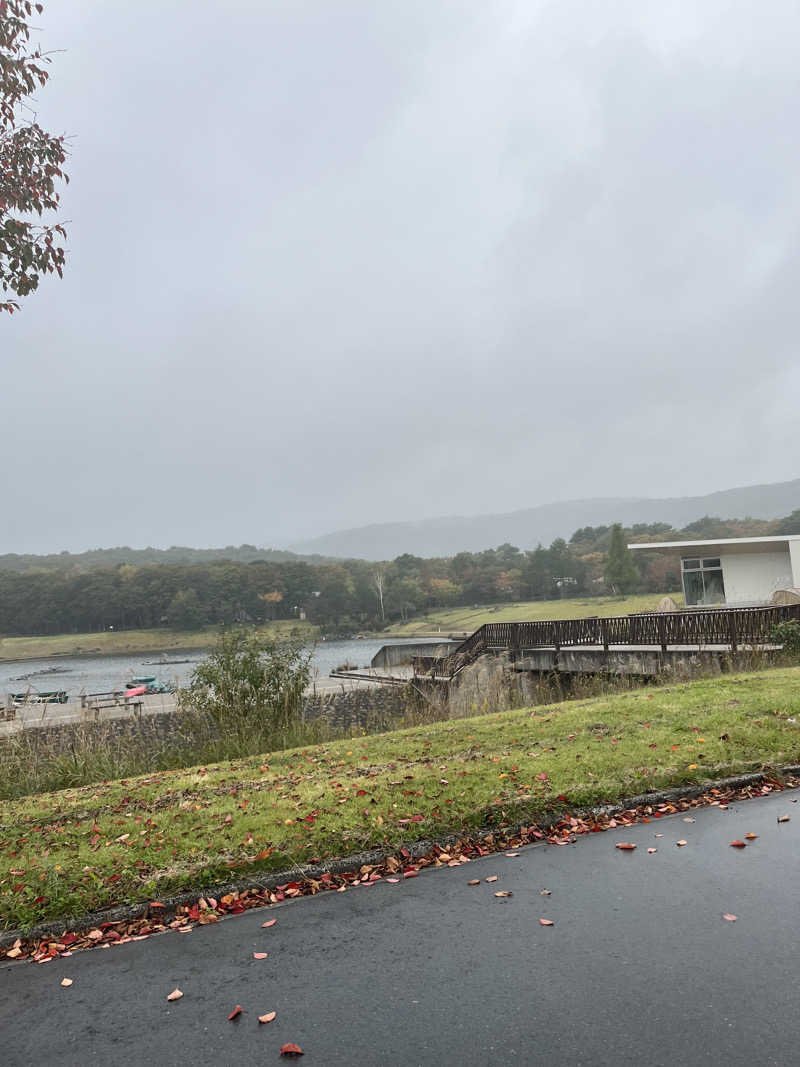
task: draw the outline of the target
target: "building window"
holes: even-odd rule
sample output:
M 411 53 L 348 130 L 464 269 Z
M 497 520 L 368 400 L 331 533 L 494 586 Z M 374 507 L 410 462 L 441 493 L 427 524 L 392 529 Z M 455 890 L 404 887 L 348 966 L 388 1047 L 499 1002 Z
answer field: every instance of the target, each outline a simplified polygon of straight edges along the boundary
M 697 605 L 706 605 L 724 603 L 725 599 L 725 592 L 720 558 L 693 559 L 682 559 L 682 571 L 685 602 L 688 606 Z

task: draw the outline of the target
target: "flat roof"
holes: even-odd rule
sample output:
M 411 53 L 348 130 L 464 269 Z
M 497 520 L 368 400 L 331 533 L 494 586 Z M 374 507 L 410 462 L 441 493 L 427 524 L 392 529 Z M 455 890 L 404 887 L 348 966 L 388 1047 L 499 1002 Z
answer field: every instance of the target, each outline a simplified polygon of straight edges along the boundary
M 630 543 L 627 548 L 635 550 L 665 551 L 672 555 L 687 555 L 694 554 L 694 550 L 707 550 L 716 555 L 723 554 L 733 549 L 756 552 L 768 551 L 772 547 L 787 545 L 790 542 L 800 542 L 800 535 L 776 535 L 765 537 L 733 538 L 710 540 L 634 543 Z

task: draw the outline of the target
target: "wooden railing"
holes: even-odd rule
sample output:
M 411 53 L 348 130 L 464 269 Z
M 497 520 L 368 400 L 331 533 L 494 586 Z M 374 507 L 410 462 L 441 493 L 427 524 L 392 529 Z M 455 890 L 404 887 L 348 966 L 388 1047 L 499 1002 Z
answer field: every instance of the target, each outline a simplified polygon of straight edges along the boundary
M 670 646 L 721 646 L 736 650 L 740 645 L 755 646 L 769 644 L 772 629 L 777 623 L 800 620 L 800 605 L 744 608 L 722 608 L 650 613 L 603 618 L 597 617 L 560 620 L 485 624 L 444 658 L 420 657 L 416 660 L 420 672 L 432 671 L 436 677 L 452 677 L 484 652 L 506 649 L 518 654 L 526 650 L 545 648 L 557 650 L 572 647 L 600 647 L 607 651 L 611 646 L 654 646 L 666 651 Z

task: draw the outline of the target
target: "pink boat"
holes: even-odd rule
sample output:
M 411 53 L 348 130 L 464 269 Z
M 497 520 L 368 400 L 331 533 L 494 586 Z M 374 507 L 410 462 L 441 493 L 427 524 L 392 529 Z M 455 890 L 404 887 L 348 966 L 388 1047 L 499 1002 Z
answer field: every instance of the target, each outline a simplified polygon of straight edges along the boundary
M 126 700 L 130 698 L 140 696 L 146 693 L 148 687 L 144 685 L 140 685 L 133 688 L 128 689 L 125 694 L 125 698 Z

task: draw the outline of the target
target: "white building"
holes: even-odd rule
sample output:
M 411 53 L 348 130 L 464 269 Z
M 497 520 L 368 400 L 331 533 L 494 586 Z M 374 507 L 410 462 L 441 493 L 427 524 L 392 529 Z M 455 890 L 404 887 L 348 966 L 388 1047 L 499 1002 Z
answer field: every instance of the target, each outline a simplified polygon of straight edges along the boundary
M 748 605 L 768 603 L 775 592 L 784 589 L 800 588 L 800 535 L 780 535 L 771 537 L 735 538 L 716 540 L 630 544 L 629 548 L 636 552 L 657 552 L 679 558 L 685 601 L 688 606 L 713 604 Z

